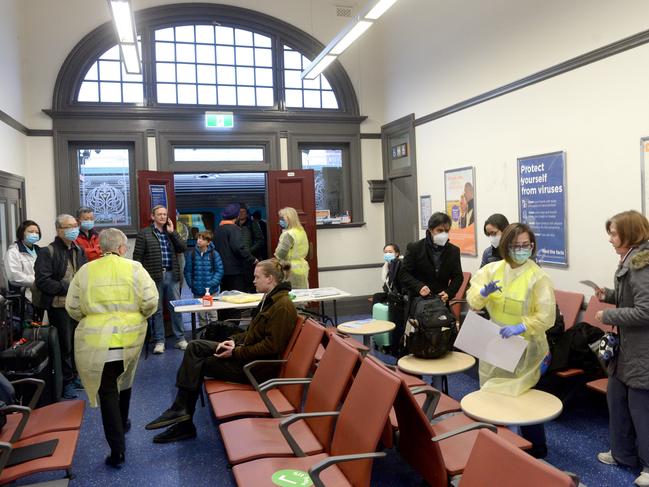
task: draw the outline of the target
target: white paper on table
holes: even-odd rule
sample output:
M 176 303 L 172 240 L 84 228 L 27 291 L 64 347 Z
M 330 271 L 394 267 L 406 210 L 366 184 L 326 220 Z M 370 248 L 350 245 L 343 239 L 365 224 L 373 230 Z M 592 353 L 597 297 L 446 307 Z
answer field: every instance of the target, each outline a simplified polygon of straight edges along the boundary
M 463 323 L 459 333 L 455 341 L 454 346 L 488 363 L 513 373 L 521 358 L 527 346 L 527 342 L 523 337 L 513 336 L 504 340 L 499 334 L 500 326 L 480 316 L 473 311 L 469 311 Z

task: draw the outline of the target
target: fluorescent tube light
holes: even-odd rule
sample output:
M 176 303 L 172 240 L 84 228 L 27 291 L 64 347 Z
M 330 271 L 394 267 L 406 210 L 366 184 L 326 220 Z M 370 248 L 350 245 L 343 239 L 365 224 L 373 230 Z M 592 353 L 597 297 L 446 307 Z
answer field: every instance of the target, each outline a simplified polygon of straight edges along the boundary
M 141 66 L 137 46 L 136 44 L 120 44 L 120 47 L 122 55 L 125 71 L 130 74 L 141 74 Z
M 365 19 L 376 20 L 388 10 L 397 0 L 379 0 L 377 4 L 373 6 L 369 12 L 364 16 Z
M 129 2 L 120 0 L 111 0 L 110 4 L 114 21 L 118 36 L 118 42 L 123 43 L 135 43 L 134 30 L 135 32 L 132 21 L 130 5 Z
M 366 31 L 372 24 L 372 22 L 366 21 L 362 20 L 364 21 L 360 21 L 346 34 L 330 49 L 330 53 L 334 55 L 339 55 Z
M 312 80 L 318 77 L 322 72 L 325 69 L 338 57 L 330 54 L 322 57 L 319 61 L 311 63 L 305 70 L 302 74 L 302 79 Z
M 330 64 L 370 27 L 372 23 L 387 11 L 398 0 L 372 0 L 350 21 L 318 55 L 307 68 L 302 71 L 301 78 L 310 80 L 314 79 Z
M 123 64 L 126 72 L 130 74 L 141 74 L 142 70 L 141 63 L 141 58 L 137 41 L 137 37 L 130 0 L 108 0 L 119 45 Z

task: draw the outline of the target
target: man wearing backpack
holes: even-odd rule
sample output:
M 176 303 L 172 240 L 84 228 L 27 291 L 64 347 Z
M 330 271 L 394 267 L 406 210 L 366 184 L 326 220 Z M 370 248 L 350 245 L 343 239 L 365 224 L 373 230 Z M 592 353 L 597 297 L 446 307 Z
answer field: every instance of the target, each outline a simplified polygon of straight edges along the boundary
M 194 249 L 187 252 L 184 270 L 184 277 L 195 298 L 199 298 L 205 295 L 206 289 L 209 289 L 210 295 L 218 294 L 224 270 L 221 255 L 217 252 L 212 241 L 213 236 L 212 231 L 198 232 L 196 245 Z M 217 320 L 217 311 L 198 312 L 200 326 L 205 326 L 208 322 Z

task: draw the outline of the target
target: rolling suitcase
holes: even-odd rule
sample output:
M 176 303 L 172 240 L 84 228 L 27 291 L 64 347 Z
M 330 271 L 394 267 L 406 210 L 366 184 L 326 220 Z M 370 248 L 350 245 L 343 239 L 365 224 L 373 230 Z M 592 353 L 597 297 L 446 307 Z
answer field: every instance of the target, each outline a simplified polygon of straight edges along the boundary
M 389 312 L 388 305 L 383 303 L 377 303 L 373 305 L 372 314 L 372 318 L 376 320 L 380 320 L 389 321 Z M 391 333 L 389 332 L 373 335 L 373 341 L 377 347 L 386 347 L 390 346 L 391 342 Z
M 47 344 L 49 363 L 45 370 L 36 377 L 45 380 L 45 387 L 38 405 L 41 406 L 60 401 L 63 387 L 61 356 L 57 329 L 50 326 L 32 326 L 23 330 L 23 337 L 29 340 L 42 340 Z

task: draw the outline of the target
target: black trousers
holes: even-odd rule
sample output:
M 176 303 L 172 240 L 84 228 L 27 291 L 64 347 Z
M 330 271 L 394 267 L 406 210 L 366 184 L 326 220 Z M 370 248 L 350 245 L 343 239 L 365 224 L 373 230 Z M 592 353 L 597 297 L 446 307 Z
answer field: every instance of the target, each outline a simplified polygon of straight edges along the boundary
M 188 345 L 183 357 L 183 360 L 177 374 L 176 386 L 180 389 L 191 391 L 198 391 L 201 386 L 204 377 L 207 376 L 226 381 L 242 383 L 249 383 L 243 371 L 244 362 L 230 358 L 219 358 L 214 355 L 217 346 L 217 342 L 205 340 L 192 340 Z
M 124 426 L 128 418 L 131 393 L 131 388 L 121 391 L 118 390 L 117 380 L 124 370 L 124 365 L 123 361 L 105 362 L 102 374 L 100 387 L 98 393 L 104 431 L 106 439 L 111 449 L 111 453 L 115 455 L 125 452 L 125 435 Z
M 613 457 L 620 463 L 633 467 L 639 463 L 643 468 L 649 467 L 649 390 L 632 388 L 621 381 L 613 374 L 608 380 L 607 397 L 609 415 L 610 445 Z
M 69 316 L 65 308 L 48 308 L 49 323 L 57 329 L 61 353 L 62 373 L 64 386 L 68 384 L 74 380 L 76 368 L 74 362 L 74 353 L 73 349 L 74 337 L 74 332 L 78 323 Z

